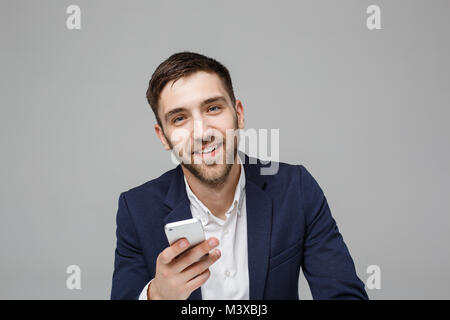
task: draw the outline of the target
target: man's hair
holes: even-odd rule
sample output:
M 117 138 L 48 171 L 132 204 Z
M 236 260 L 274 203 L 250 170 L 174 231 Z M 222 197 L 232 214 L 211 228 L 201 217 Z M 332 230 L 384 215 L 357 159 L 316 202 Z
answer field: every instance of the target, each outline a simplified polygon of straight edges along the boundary
M 160 94 L 166 84 L 170 81 L 174 80 L 174 82 L 181 78 L 192 74 L 199 71 L 203 71 L 216 74 L 221 79 L 222 83 L 230 98 L 233 106 L 234 106 L 236 101 L 233 90 L 231 78 L 229 72 L 226 67 L 219 62 L 213 59 L 197 53 L 185 51 L 183 52 L 175 53 L 159 65 L 153 74 L 149 82 L 149 86 L 146 93 L 147 100 L 151 107 L 158 123 L 162 129 L 162 124 L 158 114 L 159 102 Z

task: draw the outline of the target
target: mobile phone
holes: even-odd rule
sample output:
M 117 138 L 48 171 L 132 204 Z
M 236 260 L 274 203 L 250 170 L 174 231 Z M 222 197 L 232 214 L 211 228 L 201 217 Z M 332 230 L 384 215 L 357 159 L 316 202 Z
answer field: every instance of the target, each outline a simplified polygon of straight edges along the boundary
M 165 231 L 169 244 L 172 245 L 176 241 L 182 238 L 186 238 L 189 242 L 190 246 L 194 246 L 199 243 L 205 240 L 205 236 L 201 222 L 201 221 L 196 218 L 193 218 L 170 223 L 165 225 Z

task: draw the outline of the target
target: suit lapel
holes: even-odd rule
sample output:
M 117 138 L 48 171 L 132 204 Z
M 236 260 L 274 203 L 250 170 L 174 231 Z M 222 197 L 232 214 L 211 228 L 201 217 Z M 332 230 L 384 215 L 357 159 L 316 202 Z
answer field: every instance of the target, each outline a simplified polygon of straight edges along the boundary
M 180 164 L 175 169 L 175 174 L 173 175 L 169 189 L 165 199 L 165 204 L 172 209 L 169 213 L 164 219 L 165 224 L 178 221 L 192 218 L 192 214 L 190 208 L 190 203 L 186 193 L 186 187 L 184 181 L 184 177 Z M 194 290 L 188 298 L 188 300 L 202 300 L 201 288 L 197 288 L 199 289 Z
M 245 155 L 244 167 L 246 176 L 246 194 L 247 226 L 248 256 L 249 282 L 249 296 L 250 300 L 259 300 L 263 299 L 268 268 L 270 249 L 272 218 L 272 200 L 264 190 L 266 185 L 264 177 L 260 175 L 260 165 L 251 165 L 248 156 Z

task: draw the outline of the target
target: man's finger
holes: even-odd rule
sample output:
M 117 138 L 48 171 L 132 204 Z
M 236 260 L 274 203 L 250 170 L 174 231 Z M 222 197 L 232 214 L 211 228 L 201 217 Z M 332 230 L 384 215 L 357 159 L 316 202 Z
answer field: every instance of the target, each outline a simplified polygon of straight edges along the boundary
M 181 275 L 185 282 L 187 282 L 203 272 L 207 269 L 220 258 L 220 251 L 216 248 L 212 253 L 207 256 L 202 257 L 200 260 L 195 263 L 191 265 L 181 272 Z
M 219 244 L 218 238 L 213 237 L 208 239 L 197 245 L 181 256 L 174 264 L 174 268 L 175 272 L 179 273 L 191 265 L 196 262 Z
M 161 252 L 159 256 L 159 260 L 164 264 L 168 264 L 177 256 L 189 248 L 189 243 L 187 239 L 183 238 L 179 240 L 178 240 Z
M 186 287 L 189 292 L 191 292 L 198 288 L 202 285 L 207 281 L 211 274 L 209 269 L 206 269 L 205 271 L 193 279 L 186 283 Z

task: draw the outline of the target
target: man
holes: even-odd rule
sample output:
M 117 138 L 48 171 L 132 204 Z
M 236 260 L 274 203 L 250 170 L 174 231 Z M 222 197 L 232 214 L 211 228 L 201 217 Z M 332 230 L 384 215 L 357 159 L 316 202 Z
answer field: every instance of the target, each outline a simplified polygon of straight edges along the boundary
M 117 216 L 117 242 L 111 299 L 298 299 L 298 280 L 301 266 L 308 282 L 314 299 L 368 299 L 363 283 L 358 277 L 351 257 L 331 213 L 322 189 L 304 166 L 276 163 L 277 171 L 272 174 L 260 174 L 264 166 L 260 161 L 237 150 L 238 135 L 229 134 L 244 128 L 243 103 L 235 98 L 228 70 L 216 60 L 191 52 L 181 52 L 173 55 L 159 65 L 150 81 L 146 97 L 156 116 L 155 132 L 166 150 L 172 150 L 181 164 L 157 178 L 121 194 Z M 163 228 L 166 223 L 192 218 L 200 218 L 206 235 L 206 241 L 190 248 L 186 239 L 181 239 L 169 246 Z

